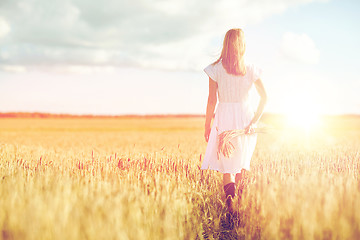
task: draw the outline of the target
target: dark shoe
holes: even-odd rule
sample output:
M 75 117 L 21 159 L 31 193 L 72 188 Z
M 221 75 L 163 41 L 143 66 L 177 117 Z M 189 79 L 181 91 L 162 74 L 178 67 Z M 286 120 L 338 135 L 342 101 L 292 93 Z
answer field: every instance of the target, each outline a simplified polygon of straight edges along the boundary
M 229 212 L 232 212 L 232 201 L 235 196 L 235 183 L 228 183 L 228 184 L 224 186 L 225 198 L 226 204 L 229 210 Z

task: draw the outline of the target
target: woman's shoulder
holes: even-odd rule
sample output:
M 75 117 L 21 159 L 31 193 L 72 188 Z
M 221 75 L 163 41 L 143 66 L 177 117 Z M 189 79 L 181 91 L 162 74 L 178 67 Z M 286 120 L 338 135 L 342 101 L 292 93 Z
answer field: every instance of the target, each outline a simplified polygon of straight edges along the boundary
M 254 77 L 253 81 L 255 81 L 259 78 L 261 77 L 262 73 L 262 69 L 258 67 L 258 66 L 253 63 L 246 63 L 245 66 L 246 66 L 247 74 L 248 75 L 252 77 L 253 79 Z
M 218 60 L 214 62 L 209 64 L 208 67 L 210 67 L 216 69 L 220 67 L 222 67 L 222 61 L 220 60 Z
M 253 71 L 256 67 L 257 66 L 253 63 L 247 63 L 245 64 L 247 71 Z
M 215 71 L 219 73 L 221 73 L 224 69 L 223 65 L 221 60 L 217 61 L 216 61 L 211 64 L 210 64 L 214 70 Z
M 256 64 L 252 63 L 247 63 L 245 64 L 247 71 L 253 72 L 257 72 L 261 71 L 261 67 L 260 69 Z
M 217 61 L 215 62 L 214 62 L 210 64 L 206 67 L 205 68 L 204 70 L 205 72 L 212 80 L 217 81 L 218 81 L 219 75 L 219 69 L 220 63 L 222 66 L 221 61 Z

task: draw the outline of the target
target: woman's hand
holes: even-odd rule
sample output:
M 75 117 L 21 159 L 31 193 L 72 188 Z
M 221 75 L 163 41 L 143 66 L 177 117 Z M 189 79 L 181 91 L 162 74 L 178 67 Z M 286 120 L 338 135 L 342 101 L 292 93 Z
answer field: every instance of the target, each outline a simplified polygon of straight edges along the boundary
M 211 127 L 209 126 L 205 126 L 205 134 L 204 135 L 206 142 L 208 142 L 211 129 Z
M 253 134 L 255 131 L 255 124 L 251 122 L 244 130 L 245 130 L 245 134 Z

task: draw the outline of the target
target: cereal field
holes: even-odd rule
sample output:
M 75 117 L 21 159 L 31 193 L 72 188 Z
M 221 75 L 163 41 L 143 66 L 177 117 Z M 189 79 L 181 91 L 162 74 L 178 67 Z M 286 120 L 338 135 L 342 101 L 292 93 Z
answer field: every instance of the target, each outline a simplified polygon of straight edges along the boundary
M 259 135 L 257 146 L 252 161 L 249 183 L 241 200 L 235 199 L 241 216 L 240 224 L 233 226 L 226 226 L 224 197 L 221 174 L 199 170 L 206 146 L 203 135 L 204 118 L 88 118 L 0 118 L 0 226 L 2 239 L 198 239 L 360 239 L 360 117 L 327 117 L 317 129 L 309 130 L 284 127 L 279 119 L 265 117 L 263 122 L 273 129 L 268 133 Z

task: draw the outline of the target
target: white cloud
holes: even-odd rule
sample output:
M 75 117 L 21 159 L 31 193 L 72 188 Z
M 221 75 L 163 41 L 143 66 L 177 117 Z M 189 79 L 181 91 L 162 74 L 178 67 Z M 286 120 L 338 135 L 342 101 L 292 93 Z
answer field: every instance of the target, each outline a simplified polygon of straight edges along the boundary
M 122 0 L 106 0 L 101 3 L 97 1 L 79 0 L 21 0 L 17 1 L 1 0 L 0 5 L 0 35 L 6 35 L 6 42 L 2 42 L 2 49 L 6 54 L 0 54 L 0 62 L 9 65 L 27 65 L 32 66 L 41 64 L 88 65 L 115 65 L 140 66 L 173 69 L 193 69 L 196 64 L 203 65 L 214 57 L 209 55 L 217 51 L 219 46 L 214 46 L 213 41 L 224 35 L 225 31 L 233 27 L 244 27 L 250 23 L 259 22 L 270 16 L 284 11 L 290 7 L 311 2 L 313 0 L 276 0 L 272 1 L 262 0 L 201 0 L 197 1 L 187 0 L 161 0 L 157 1 L 137 0 L 132 1 Z
M 0 65 L 0 70 L 2 70 L 8 72 L 25 72 L 26 70 L 27 69 L 23 66 L 15 65 Z
M 10 27 L 8 23 L 0 16 L 0 39 L 4 38 L 10 31 Z
M 308 35 L 304 34 L 300 34 L 288 32 L 283 35 L 282 39 L 281 48 L 282 53 L 287 57 L 295 61 L 302 63 L 311 64 L 315 64 L 319 62 L 320 52 L 317 48 L 314 42 Z

